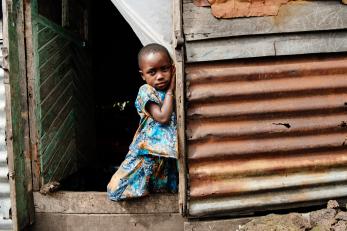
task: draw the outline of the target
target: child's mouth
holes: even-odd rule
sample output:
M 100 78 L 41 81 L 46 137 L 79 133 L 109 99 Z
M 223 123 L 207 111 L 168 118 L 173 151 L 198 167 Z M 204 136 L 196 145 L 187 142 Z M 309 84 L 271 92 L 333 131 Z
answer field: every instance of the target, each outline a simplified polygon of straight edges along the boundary
M 166 82 L 161 82 L 163 83 L 158 83 L 157 86 L 159 88 L 165 88 L 167 84 Z

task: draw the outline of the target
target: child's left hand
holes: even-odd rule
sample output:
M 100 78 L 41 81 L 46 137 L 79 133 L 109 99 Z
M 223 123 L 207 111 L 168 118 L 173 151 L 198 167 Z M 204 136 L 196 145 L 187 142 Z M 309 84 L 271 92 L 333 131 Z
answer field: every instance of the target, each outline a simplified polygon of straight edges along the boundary
M 172 76 L 168 90 L 170 90 L 174 93 L 175 92 L 176 82 L 176 76 L 174 72 L 173 75 L 174 76 Z

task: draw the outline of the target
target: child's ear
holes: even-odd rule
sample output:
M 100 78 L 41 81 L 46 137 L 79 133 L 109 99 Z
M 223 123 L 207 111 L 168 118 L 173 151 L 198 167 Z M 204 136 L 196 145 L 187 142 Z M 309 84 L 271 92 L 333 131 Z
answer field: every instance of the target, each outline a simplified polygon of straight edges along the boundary
M 139 70 L 139 72 L 143 80 L 145 80 L 145 78 L 144 78 L 142 70 Z
M 174 64 L 172 64 L 172 73 L 175 73 L 176 72 L 176 68 Z

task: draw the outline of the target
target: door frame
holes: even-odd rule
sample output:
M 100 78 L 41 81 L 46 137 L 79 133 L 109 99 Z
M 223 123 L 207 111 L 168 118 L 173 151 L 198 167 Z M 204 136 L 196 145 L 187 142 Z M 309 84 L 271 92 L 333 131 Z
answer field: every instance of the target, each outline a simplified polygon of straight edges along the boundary
M 6 141 L 8 160 L 11 206 L 11 210 L 13 230 L 21 230 L 34 222 L 34 210 L 32 186 L 30 141 L 28 102 L 27 79 L 26 59 L 25 38 L 25 6 L 29 1 L 13 0 L 3 0 L 3 36 L 4 44 L 3 48 L 4 66 L 5 104 L 6 118 Z

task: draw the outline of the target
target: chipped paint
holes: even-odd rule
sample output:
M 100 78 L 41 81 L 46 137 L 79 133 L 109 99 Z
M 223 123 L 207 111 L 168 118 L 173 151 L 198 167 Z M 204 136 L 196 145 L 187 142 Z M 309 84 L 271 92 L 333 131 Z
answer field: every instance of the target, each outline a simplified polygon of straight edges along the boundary
M 202 7 L 211 6 L 211 11 L 213 15 L 217 18 L 235 18 L 244 17 L 265 16 L 278 16 L 280 8 L 283 4 L 286 4 L 293 0 L 193 0 L 194 5 Z M 342 4 L 347 4 L 347 0 L 341 0 Z M 286 15 L 286 12 L 282 12 L 283 15 Z

